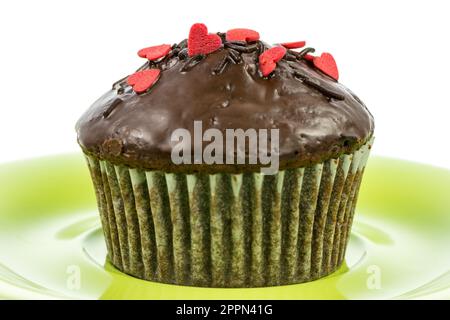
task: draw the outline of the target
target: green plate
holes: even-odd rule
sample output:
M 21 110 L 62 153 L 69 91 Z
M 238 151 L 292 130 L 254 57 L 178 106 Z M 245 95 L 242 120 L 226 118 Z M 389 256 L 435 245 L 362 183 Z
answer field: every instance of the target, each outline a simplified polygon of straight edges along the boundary
M 121 273 L 105 262 L 106 253 L 93 191 L 87 168 L 81 155 L 66 155 L 25 161 L 0 166 L 0 297 L 26 299 L 41 298 L 130 299 L 345 299 L 412 298 L 450 298 L 450 171 L 397 160 L 373 157 L 369 161 L 360 196 L 345 265 L 335 273 L 323 279 L 304 284 L 254 289 L 225 289 L 186 287 L 154 283 L 136 279 Z

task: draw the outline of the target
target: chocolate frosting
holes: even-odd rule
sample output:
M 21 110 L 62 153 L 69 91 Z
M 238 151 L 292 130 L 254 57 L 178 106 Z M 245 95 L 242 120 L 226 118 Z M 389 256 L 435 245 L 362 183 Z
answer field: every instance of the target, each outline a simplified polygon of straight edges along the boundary
M 290 50 L 269 78 L 262 77 L 258 68 L 258 55 L 267 47 L 261 42 L 245 45 L 248 49 L 237 51 L 244 44 L 230 44 L 206 56 L 187 57 L 182 43 L 173 46 L 173 52 L 167 57 L 156 63 L 149 62 L 145 67 L 161 68 L 160 80 L 145 94 L 137 94 L 124 81 L 120 82 L 93 104 L 79 120 L 76 127 L 79 143 L 85 152 L 114 163 L 150 170 L 157 169 L 176 172 L 241 172 L 258 170 L 259 165 L 225 165 L 174 165 L 171 159 L 171 134 L 175 129 L 186 128 L 193 134 L 194 120 L 202 121 L 203 129 L 216 128 L 223 132 L 227 129 L 279 129 L 279 153 L 280 169 L 310 165 L 356 150 L 372 136 L 374 128 L 373 117 L 358 97 L 345 87 L 321 72 L 297 53 Z

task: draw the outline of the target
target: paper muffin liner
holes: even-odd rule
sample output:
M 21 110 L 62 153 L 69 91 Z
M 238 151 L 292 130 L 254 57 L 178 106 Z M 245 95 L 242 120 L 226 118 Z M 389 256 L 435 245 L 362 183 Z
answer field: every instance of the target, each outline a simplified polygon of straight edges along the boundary
M 309 281 L 328 275 L 337 269 L 343 262 L 349 237 L 362 177 L 373 139 L 355 152 L 308 167 L 282 170 L 275 175 L 264 175 L 260 173 L 226 174 L 198 174 L 167 173 L 160 171 L 145 171 L 111 163 L 86 155 L 88 164 L 94 184 L 109 260 L 118 269 L 137 278 L 166 283 L 210 287 L 258 287 L 291 284 Z

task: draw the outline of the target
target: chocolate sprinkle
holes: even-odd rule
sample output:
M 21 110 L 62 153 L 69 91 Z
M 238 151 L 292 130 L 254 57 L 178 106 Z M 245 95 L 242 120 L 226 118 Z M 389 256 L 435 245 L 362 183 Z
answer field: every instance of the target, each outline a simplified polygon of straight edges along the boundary
M 197 55 L 188 59 L 184 65 L 180 70 L 180 72 L 184 72 L 188 71 L 194 67 L 199 63 L 205 58 L 205 55 Z
M 228 64 L 229 64 L 230 60 L 231 60 L 229 56 L 225 56 L 213 70 L 213 74 L 217 75 L 222 73 L 225 69 Z
M 300 80 L 305 84 L 317 90 L 324 95 L 329 98 L 339 100 L 345 100 L 345 96 L 339 93 L 324 87 L 320 81 L 320 80 L 309 77 L 304 74 L 297 71 L 294 71 L 294 76 Z
M 178 55 L 178 54 L 180 50 L 178 47 L 174 47 L 176 48 L 173 48 L 165 58 L 164 60 L 166 61 L 177 55 Z
M 189 40 L 185 39 L 181 41 L 177 46 L 181 49 L 187 48 L 188 41 Z
M 247 46 L 240 45 L 232 42 L 227 42 L 223 45 L 227 48 L 230 48 L 242 53 L 250 53 L 255 51 L 258 49 L 257 45 L 253 45 Z
M 245 41 L 235 40 L 233 41 L 227 41 L 227 43 L 240 46 L 247 46 L 247 42 Z
M 220 37 L 223 43 L 226 42 L 226 33 L 220 32 L 215 33 Z
M 264 42 L 260 41 L 257 44 L 258 52 L 258 56 L 262 54 L 262 53 L 268 49 L 268 48 Z
M 320 81 L 319 81 L 315 79 L 308 78 L 304 80 L 304 83 L 316 89 L 326 96 L 333 99 L 340 100 L 345 100 L 345 96 L 339 93 L 332 90 L 326 88 L 321 85 Z
M 112 112 L 115 108 L 123 102 L 123 100 L 119 98 L 117 98 L 112 101 L 112 102 L 103 113 L 103 118 L 108 118 L 108 117 Z
M 315 49 L 311 47 L 308 47 L 302 50 L 303 51 L 298 52 L 291 50 L 289 50 L 290 52 L 291 53 L 297 57 L 297 59 L 304 59 L 305 55 L 309 54 L 310 53 L 314 53 L 315 51 Z
M 112 88 L 114 90 L 118 90 L 123 89 L 122 86 L 122 85 L 128 77 L 129 76 L 126 76 L 113 83 Z
M 287 51 L 284 57 L 285 60 L 291 61 L 295 61 L 297 60 L 297 56 L 294 54 L 293 54 L 289 51 Z
M 184 48 L 180 50 L 178 54 L 178 58 L 181 60 L 185 60 L 188 56 L 188 49 L 186 48 Z
M 294 70 L 294 76 L 299 79 L 303 81 L 304 80 L 308 78 L 308 76 L 302 73 L 297 70 Z
M 230 48 L 229 51 L 229 57 L 231 58 L 232 62 L 236 64 L 241 62 L 242 60 L 239 52 L 235 50 Z

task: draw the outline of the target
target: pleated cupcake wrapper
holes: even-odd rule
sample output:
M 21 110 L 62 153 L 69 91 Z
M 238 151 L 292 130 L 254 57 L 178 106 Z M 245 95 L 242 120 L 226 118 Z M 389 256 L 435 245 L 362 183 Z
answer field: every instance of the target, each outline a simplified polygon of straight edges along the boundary
M 209 287 L 254 287 L 301 283 L 325 276 L 336 270 L 343 262 L 355 210 L 361 180 L 373 139 L 355 152 L 312 166 L 281 171 L 275 175 L 263 175 L 259 173 L 227 174 L 193 174 L 167 173 L 160 171 L 145 171 L 116 165 L 86 155 L 96 193 L 109 259 L 117 269 L 139 278 L 158 282 Z

